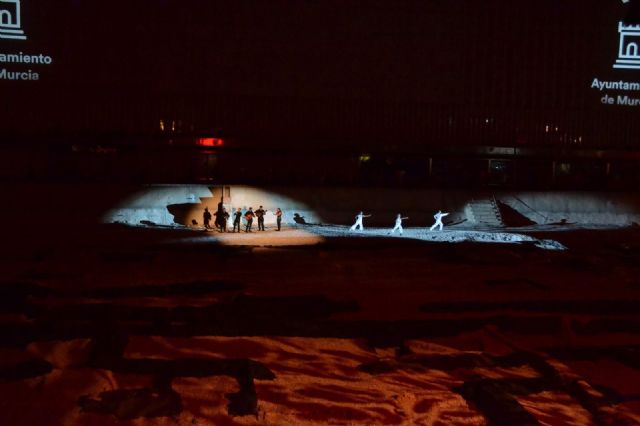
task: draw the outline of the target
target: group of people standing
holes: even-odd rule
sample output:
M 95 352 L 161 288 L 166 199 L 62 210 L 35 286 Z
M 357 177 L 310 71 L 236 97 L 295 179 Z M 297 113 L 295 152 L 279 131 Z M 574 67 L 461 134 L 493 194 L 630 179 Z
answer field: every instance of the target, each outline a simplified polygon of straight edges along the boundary
M 243 213 L 242 209 L 238 208 L 233 214 L 233 230 L 229 232 L 241 232 L 242 218 L 245 221 L 244 232 L 252 232 L 253 219 L 257 218 L 258 231 L 265 231 L 264 219 L 267 212 L 261 205 L 255 212 L 251 206 Z M 219 202 L 218 209 L 214 214 L 216 216 L 215 225 L 219 232 L 227 232 L 227 223 L 230 216 L 226 209 Z M 203 213 L 203 219 L 205 230 L 212 229 L 210 225 L 212 215 L 206 206 Z M 278 207 L 274 213 L 276 217 L 277 231 L 281 230 L 283 211 Z
M 372 215 L 365 215 L 361 210 L 355 217 L 355 223 L 351 226 L 350 231 L 354 231 L 358 230 L 362 231 L 364 228 L 363 223 L 363 219 Z M 430 231 L 433 231 L 435 228 L 439 228 L 440 232 L 443 228 L 442 218 L 448 215 L 450 213 L 443 213 L 442 211 L 438 211 L 434 216 L 435 223 L 430 227 Z M 410 218 L 408 217 L 403 217 L 399 212 L 395 220 L 395 225 L 389 234 L 393 234 L 396 230 L 399 231 L 400 236 L 403 234 L 402 221 Z
M 244 231 L 247 233 L 252 232 L 253 220 L 257 218 L 258 231 L 265 231 L 265 216 L 267 212 L 261 205 L 255 212 L 251 206 L 243 212 L 239 207 L 233 214 L 233 228 L 231 232 L 241 232 L 242 220 L 244 218 Z M 218 209 L 213 215 L 215 215 L 215 225 L 219 232 L 227 232 L 227 223 L 230 216 L 222 202 L 218 204 Z M 355 217 L 355 223 L 350 227 L 350 231 L 363 230 L 363 219 L 372 216 L 361 211 Z M 443 227 L 442 218 L 450 214 L 439 211 L 434 216 L 435 223 L 430 228 L 430 232 L 437 228 L 442 231 Z M 404 217 L 398 212 L 394 227 L 389 234 L 394 234 L 397 230 L 401 236 L 403 233 L 402 221 L 410 218 Z M 212 216 L 206 206 L 203 213 L 203 219 L 205 230 L 212 229 L 210 225 Z M 283 211 L 278 207 L 274 213 L 276 219 L 277 231 L 281 230 Z

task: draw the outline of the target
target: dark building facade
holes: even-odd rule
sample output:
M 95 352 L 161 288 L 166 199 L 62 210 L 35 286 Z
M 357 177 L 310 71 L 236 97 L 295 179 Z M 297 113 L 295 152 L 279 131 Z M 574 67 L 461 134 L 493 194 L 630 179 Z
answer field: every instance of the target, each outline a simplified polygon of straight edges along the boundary
M 141 1 L 118 8 L 106 1 L 86 2 L 71 0 L 56 2 L 22 1 L 22 27 L 27 40 L 0 40 L 0 133 L 4 150 L 41 149 L 72 153 L 117 150 L 136 168 L 148 167 L 127 152 L 145 151 L 145 157 L 162 157 L 177 139 L 208 135 L 226 138 L 225 154 L 217 153 L 214 161 L 200 151 L 184 164 L 205 162 L 205 171 L 183 179 L 217 178 L 248 179 L 234 161 L 220 177 L 222 158 L 234 158 L 233 149 L 262 154 L 264 159 L 290 154 L 306 164 L 337 158 L 335 165 L 353 164 L 356 168 L 338 181 L 395 182 L 439 182 L 437 175 L 472 175 L 471 182 L 506 173 L 498 182 L 519 182 L 541 166 L 549 173 L 541 182 L 578 170 L 607 175 L 631 168 L 639 146 L 640 66 L 634 68 L 634 22 L 624 22 L 632 7 L 617 1 L 470 1 L 449 2 L 417 0 L 356 2 L 332 0 L 251 2 Z M 11 54 L 50 56 L 50 64 L 8 61 Z M 267 181 L 274 166 L 260 166 Z M 179 179 L 179 173 L 165 175 L 164 180 Z M 524 164 L 515 168 L 514 158 Z

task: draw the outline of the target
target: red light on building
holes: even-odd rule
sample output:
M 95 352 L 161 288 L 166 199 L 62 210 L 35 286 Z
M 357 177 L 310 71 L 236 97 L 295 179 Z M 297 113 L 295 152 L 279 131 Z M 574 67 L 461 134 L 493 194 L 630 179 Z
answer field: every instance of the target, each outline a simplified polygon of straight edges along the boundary
M 222 139 L 214 138 L 199 138 L 198 140 L 198 144 L 199 146 L 210 147 L 220 146 L 224 145 L 224 141 Z

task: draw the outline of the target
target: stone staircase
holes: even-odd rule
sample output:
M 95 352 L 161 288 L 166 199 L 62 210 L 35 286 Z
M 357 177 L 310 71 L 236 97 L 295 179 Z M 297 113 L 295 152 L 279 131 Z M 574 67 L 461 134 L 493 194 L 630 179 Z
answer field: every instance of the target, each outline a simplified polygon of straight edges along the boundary
M 489 197 L 478 199 L 474 199 L 465 206 L 465 212 L 469 221 L 469 222 L 481 225 L 495 227 L 503 227 L 504 225 L 495 197 L 489 195 Z

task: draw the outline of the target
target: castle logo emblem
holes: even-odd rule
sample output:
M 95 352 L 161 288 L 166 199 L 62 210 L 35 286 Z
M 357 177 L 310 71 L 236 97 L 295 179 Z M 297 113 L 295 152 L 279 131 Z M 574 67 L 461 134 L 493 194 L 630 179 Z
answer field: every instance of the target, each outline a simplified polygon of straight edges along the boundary
M 27 38 L 21 27 L 21 19 L 20 0 L 0 0 L 0 39 L 25 40 Z
M 640 69 L 640 25 L 625 25 L 620 21 L 618 28 L 620 36 L 618 57 L 613 67 L 620 69 Z

